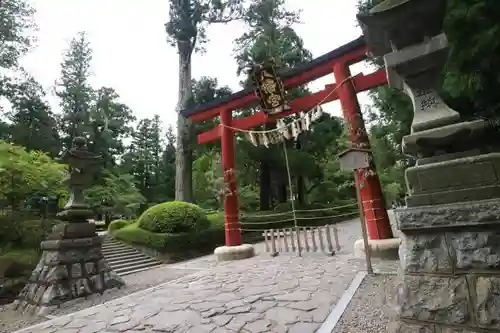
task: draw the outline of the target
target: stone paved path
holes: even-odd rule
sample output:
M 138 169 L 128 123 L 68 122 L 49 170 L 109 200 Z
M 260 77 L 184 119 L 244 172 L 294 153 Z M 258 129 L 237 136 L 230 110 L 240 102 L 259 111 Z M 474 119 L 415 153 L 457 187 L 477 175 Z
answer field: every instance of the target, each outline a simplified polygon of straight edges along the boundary
M 60 333 L 161 332 L 190 333 L 207 332 L 218 333 L 229 332 L 282 333 L 313 333 L 319 328 L 358 271 L 364 269 L 364 261 L 352 258 L 352 245 L 359 236 L 359 222 L 353 221 L 341 224 L 340 239 L 346 249 L 335 256 L 329 257 L 322 253 L 305 254 L 302 258 L 292 254 L 271 258 L 262 251 L 262 245 L 257 245 L 258 256 L 246 260 L 216 264 L 212 255 L 171 266 L 187 269 L 192 268 L 194 273 L 171 282 L 66 316 L 53 319 L 37 326 L 18 331 L 36 333 Z M 391 271 L 396 263 L 375 265 Z

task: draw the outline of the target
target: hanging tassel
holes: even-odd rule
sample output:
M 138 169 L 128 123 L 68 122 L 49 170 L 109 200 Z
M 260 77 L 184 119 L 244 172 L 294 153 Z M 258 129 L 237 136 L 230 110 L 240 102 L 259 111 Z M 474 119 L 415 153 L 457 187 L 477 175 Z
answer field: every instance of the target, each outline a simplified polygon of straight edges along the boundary
M 280 132 L 284 139 L 288 140 L 292 138 L 292 136 L 290 132 L 290 124 L 285 124 L 282 128 Z
M 262 139 L 261 141 L 264 145 L 267 149 L 269 147 L 270 141 L 269 143 L 269 138 L 267 133 L 261 133 L 261 139 Z
M 299 132 L 299 134 L 301 133 L 303 129 L 302 126 L 302 122 L 300 116 L 299 119 L 295 120 L 295 122 Z
M 317 113 L 318 107 L 315 107 L 315 108 L 311 110 L 311 117 L 312 121 L 314 121 L 318 120 L 318 116 Z
M 248 132 L 247 135 L 248 140 L 255 146 L 258 146 L 259 143 L 258 142 L 256 135 L 252 132 Z
M 285 140 L 286 139 L 290 139 L 290 135 L 288 126 L 283 119 L 279 119 L 277 122 L 278 133 L 281 134 L 280 143 L 284 137 Z
M 282 133 L 283 137 L 287 140 L 289 140 L 293 137 L 292 136 L 290 132 L 290 125 L 289 127 L 288 125 L 284 127 Z
M 295 120 L 292 124 L 292 137 L 293 139 L 297 139 L 297 137 L 298 137 L 300 133 L 300 129 L 298 125 L 298 122 L 296 121 Z
M 305 124 L 306 130 L 308 130 L 309 131 L 311 127 L 311 113 L 309 112 L 308 111 L 305 115 Z
M 271 140 L 270 140 L 272 144 L 276 144 L 281 142 L 281 136 L 279 132 L 278 131 L 274 131 L 270 133 L 271 135 Z
M 321 107 L 319 105 L 317 108 L 317 119 L 315 120 L 318 120 L 322 117 L 323 113 L 323 111 Z
M 304 131 L 308 131 L 309 129 L 308 122 L 307 124 L 306 118 L 306 114 L 303 112 L 300 113 L 300 117 L 301 129 Z

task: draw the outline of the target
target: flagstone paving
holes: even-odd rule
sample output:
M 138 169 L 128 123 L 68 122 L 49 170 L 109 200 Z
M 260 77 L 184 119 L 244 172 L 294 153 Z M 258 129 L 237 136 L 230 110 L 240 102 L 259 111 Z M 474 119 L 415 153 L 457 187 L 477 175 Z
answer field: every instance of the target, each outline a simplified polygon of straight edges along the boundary
M 164 284 L 63 317 L 56 318 L 38 325 L 16 332 L 47 333 L 171 332 L 186 333 L 210 332 L 215 333 L 231 332 L 282 333 L 312 333 L 318 329 L 349 285 L 358 270 L 364 270 L 364 261 L 353 257 L 351 251 L 354 240 L 359 237 L 359 222 L 353 221 L 341 224 L 340 240 L 347 248 L 334 257 L 319 253 L 308 254 L 298 257 L 294 254 L 281 255 L 274 258 L 263 252 L 251 259 L 217 264 L 212 255 L 169 267 L 192 268 L 195 273 Z M 374 263 L 386 270 L 394 270 L 397 263 Z M 256 250 L 261 250 L 262 245 L 258 245 Z

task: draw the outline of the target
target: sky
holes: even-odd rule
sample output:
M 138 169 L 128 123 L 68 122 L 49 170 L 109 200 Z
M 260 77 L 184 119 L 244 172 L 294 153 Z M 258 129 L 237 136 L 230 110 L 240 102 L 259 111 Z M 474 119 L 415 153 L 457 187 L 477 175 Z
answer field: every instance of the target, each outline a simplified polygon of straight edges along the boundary
M 20 63 L 47 89 L 49 102 L 55 111 L 59 110 L 58 101 L 51 92 L 59 75 L 62 56 L 70 41 L 79 31 L 86 31 L 93 51 L 91 83 L 95 89 L 104 86 L 112 86 L 139 119 L 159 114 L 166 125 L 175 125 L 176 117 L 178 57 L 175 49 L 167 43 L 164 24 L 168 19 L 168 0 L 133 1 L 129 0 L 30 0 L 37 11 L 35 18 L 39 29 L 37 33 L 38 40 L 37 47 L 24 57 Z M 302 23 L 294 27 L 304 40 L 305 46 L 316 57 L 328 52 L 360 36 L 362 31 L 356 26 L 356 0 L 315 0 L 311 1 L 297 0 L 287 0 L 288 9 L 302 9 Z M 192 59 L 193 78 L 204 76 L 216 77 L 220 85 L 227 85 L 235 91 L 240 90 L 233 51 L 233 40 L 241 35 L 246 30 L 243 24 L 237 22 L 224 25 L 213 25 L 208 30 L 209 41 L 205 55 L 197 54 Z M 323 89 L 324 85 L 334 82 L 333 74 L 312 82 L 310 86 L 313 91 Z M 339 102 L 331 102 L 324 108 L 331 113 L 341 116 Z M 358 64 L 351 67 L 352 74 L 371 71 L 366 64 Z M 361 105 L 370 103 L 365 93 L 360 95 Z

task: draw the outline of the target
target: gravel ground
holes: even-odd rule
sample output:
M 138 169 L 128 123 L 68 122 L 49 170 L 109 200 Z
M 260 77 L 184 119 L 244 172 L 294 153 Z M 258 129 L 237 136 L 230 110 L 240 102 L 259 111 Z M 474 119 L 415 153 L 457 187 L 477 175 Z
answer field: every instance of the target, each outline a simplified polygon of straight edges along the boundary
M 49 316 L 59 316 L 71 313 L 96 305 L 131 294 L 132 293 L 142 290 L 197 272 L 197 270 L 191 269 L 174 268 L 167 266 L 163 266 L 156 268 L 124 276 L 126 284 L 125 288 L 110 290 L 106 291 L 103 295 L 93 295 L 85 299 L 79 299 L 65 303 L 59 308 L 53 311 Z M 6 333 L 15 331 L 24 327 L 50 319 L 51 318 L 44 318 L 22 315 L 10 309 L 9 305 L 0 307 L 0 333 Z
M 397 292 L 398 275 L 375 275 L 373 276 L 366 276 L 332 333 L 383 333 L 387 332 L 387 327 L 389 323 L 394 317 L 394 303 Z

